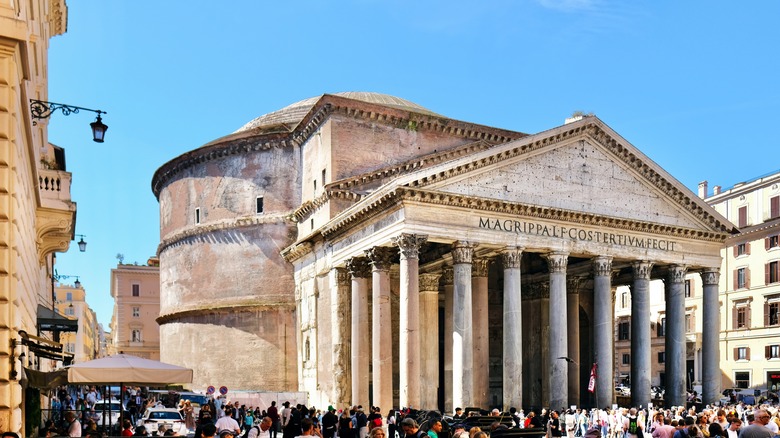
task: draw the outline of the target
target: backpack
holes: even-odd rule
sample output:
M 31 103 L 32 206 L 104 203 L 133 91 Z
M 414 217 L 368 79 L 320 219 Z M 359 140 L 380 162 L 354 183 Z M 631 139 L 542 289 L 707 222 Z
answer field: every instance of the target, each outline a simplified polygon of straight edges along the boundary
M 635 416 L 629 416 L 628 434 L 629 433 L 635 435 L 637 435 L 640 429 L 637 421 L 637 417 Z

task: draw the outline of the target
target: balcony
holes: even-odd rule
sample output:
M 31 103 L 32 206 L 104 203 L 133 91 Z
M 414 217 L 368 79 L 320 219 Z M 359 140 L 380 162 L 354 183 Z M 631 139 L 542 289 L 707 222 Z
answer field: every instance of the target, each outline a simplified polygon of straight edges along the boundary
M 72 175 L 68 172 L 57 170 L 43 169 L 39 169 L 39 190 L 42 207 L 69 210 L 71 202 L 71 191 L 70 193 Z
M 36 212 L 36 233 L 40 243 L 38 250 L 39 261 L 43 264 L 47 255 L 54 251 L 61 252 L 67 251 L 74 232 L 76 209 L 76 204 L 71 201 L 71 173 L 54 169 L 38 168 L 39 182 L 38 192 L 39 206 Z

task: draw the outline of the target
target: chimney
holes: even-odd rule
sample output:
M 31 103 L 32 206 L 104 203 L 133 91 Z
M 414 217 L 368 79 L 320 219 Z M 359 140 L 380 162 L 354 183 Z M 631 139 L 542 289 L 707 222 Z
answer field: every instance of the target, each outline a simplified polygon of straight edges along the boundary
M 719 195 L 721 192 L 722 187 L 719 185 L 717 185 L 713 187 L 713 195 Z
M 708 183 L 706 180 L 701 182 L 698 185 L 698 196 L 701 198 L 706 198 L 708 191 Z

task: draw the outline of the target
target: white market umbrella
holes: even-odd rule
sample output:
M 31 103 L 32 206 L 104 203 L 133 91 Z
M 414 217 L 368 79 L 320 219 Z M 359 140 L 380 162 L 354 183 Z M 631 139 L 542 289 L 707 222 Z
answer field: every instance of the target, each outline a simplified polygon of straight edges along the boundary
M 107 385 L 116 384 L 146 386 L 160 386 L 179 383 L 192 383 L 193 373 L 192 369 L 125 354 L 119 354 L 112 356 L 106 357 L 72 365 L 68 367 L 68 382 L 74 384 L 94 384 Z

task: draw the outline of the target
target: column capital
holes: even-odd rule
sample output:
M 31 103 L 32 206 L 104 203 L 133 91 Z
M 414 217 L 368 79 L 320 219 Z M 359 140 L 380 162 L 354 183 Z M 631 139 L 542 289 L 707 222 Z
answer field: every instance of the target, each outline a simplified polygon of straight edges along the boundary
M 500 255 L 504 269 L 516 269 L 521 267 L 522 252 L 524 249 L 523 247 L 519 247 L 509 248 L 503 249 Z
M 439 288 L 439 279 L 441 278 L 441 274 L 433 273 L 423 273 L 419 275 L 419 292 L 438 292 Z
M 720 268 L 708 268 L 701 272 L 700 273 L 701 277 L 704 285 L 712 285 L 716 286 L 719 284 Z
M 371 276 L 371 270 L 368 261 L 367 257 L 354 257 L 346 260 L 346 268 L 349 272 L 352 277 L 357 278 L 367 278 Z
M 670 283 L 683 283 L 687 272 L 687 266 L 683 265 L 671 265 L 669 267 L 667 279 Z
M 567 277 L 567 294 L 578 294 L 582 278 L 577 276 Z
M 373 247 L 365 251 L 365 253 L 368 258 L 373 270 L 382 271 L 389 270 L 393 258 L 395 254 L 395 249 L 390 247 Z
M 634 277 L 637 279 L 650 280 L 650 276 L 653 265 L 653 262 L 643 260 L 639 261 L 632 262 Z
M 407 259 L 419 259 L 419 249 L 427 240 L 427 235 L 423 235 L 406 233 L 403 233 L 398 236 L 391 239 L 392 242 L 399 247 L 402 260 Z
M 334 270 L 336 274 L 337 284 L 341 286 L 347 285 L 350 283 L 351 279 L 350 273 L 348 269 L 343 267 L 335 267 Z
M 473 260 L 472 267 L 472 277 L 488 277 L 488 271 L 489 265 L 492 260 L 487 258 L 479 258 Z
M 473 254 L 477 244 L 465 241 L 456 241 L 453 245 L 452 253 L 454 264 L 468 264 L 472 263 Z
M 454 271 L 452 266 L 450 265 L 445 265 L 442 269 L 442 274 L 444 285 L 453 285 L 454 281 Z
M 612 272 L 612 257 L 608 256 L 599 256 L 595 258 L 592 261 L 594 276 L 610 276 Z
M 550 273 L 565 273 L 566 271 L 568 259 L 568 253 L 564 252 L 552 252 L 545 255 L 544 257 L 547 261 L 548 267 Z

